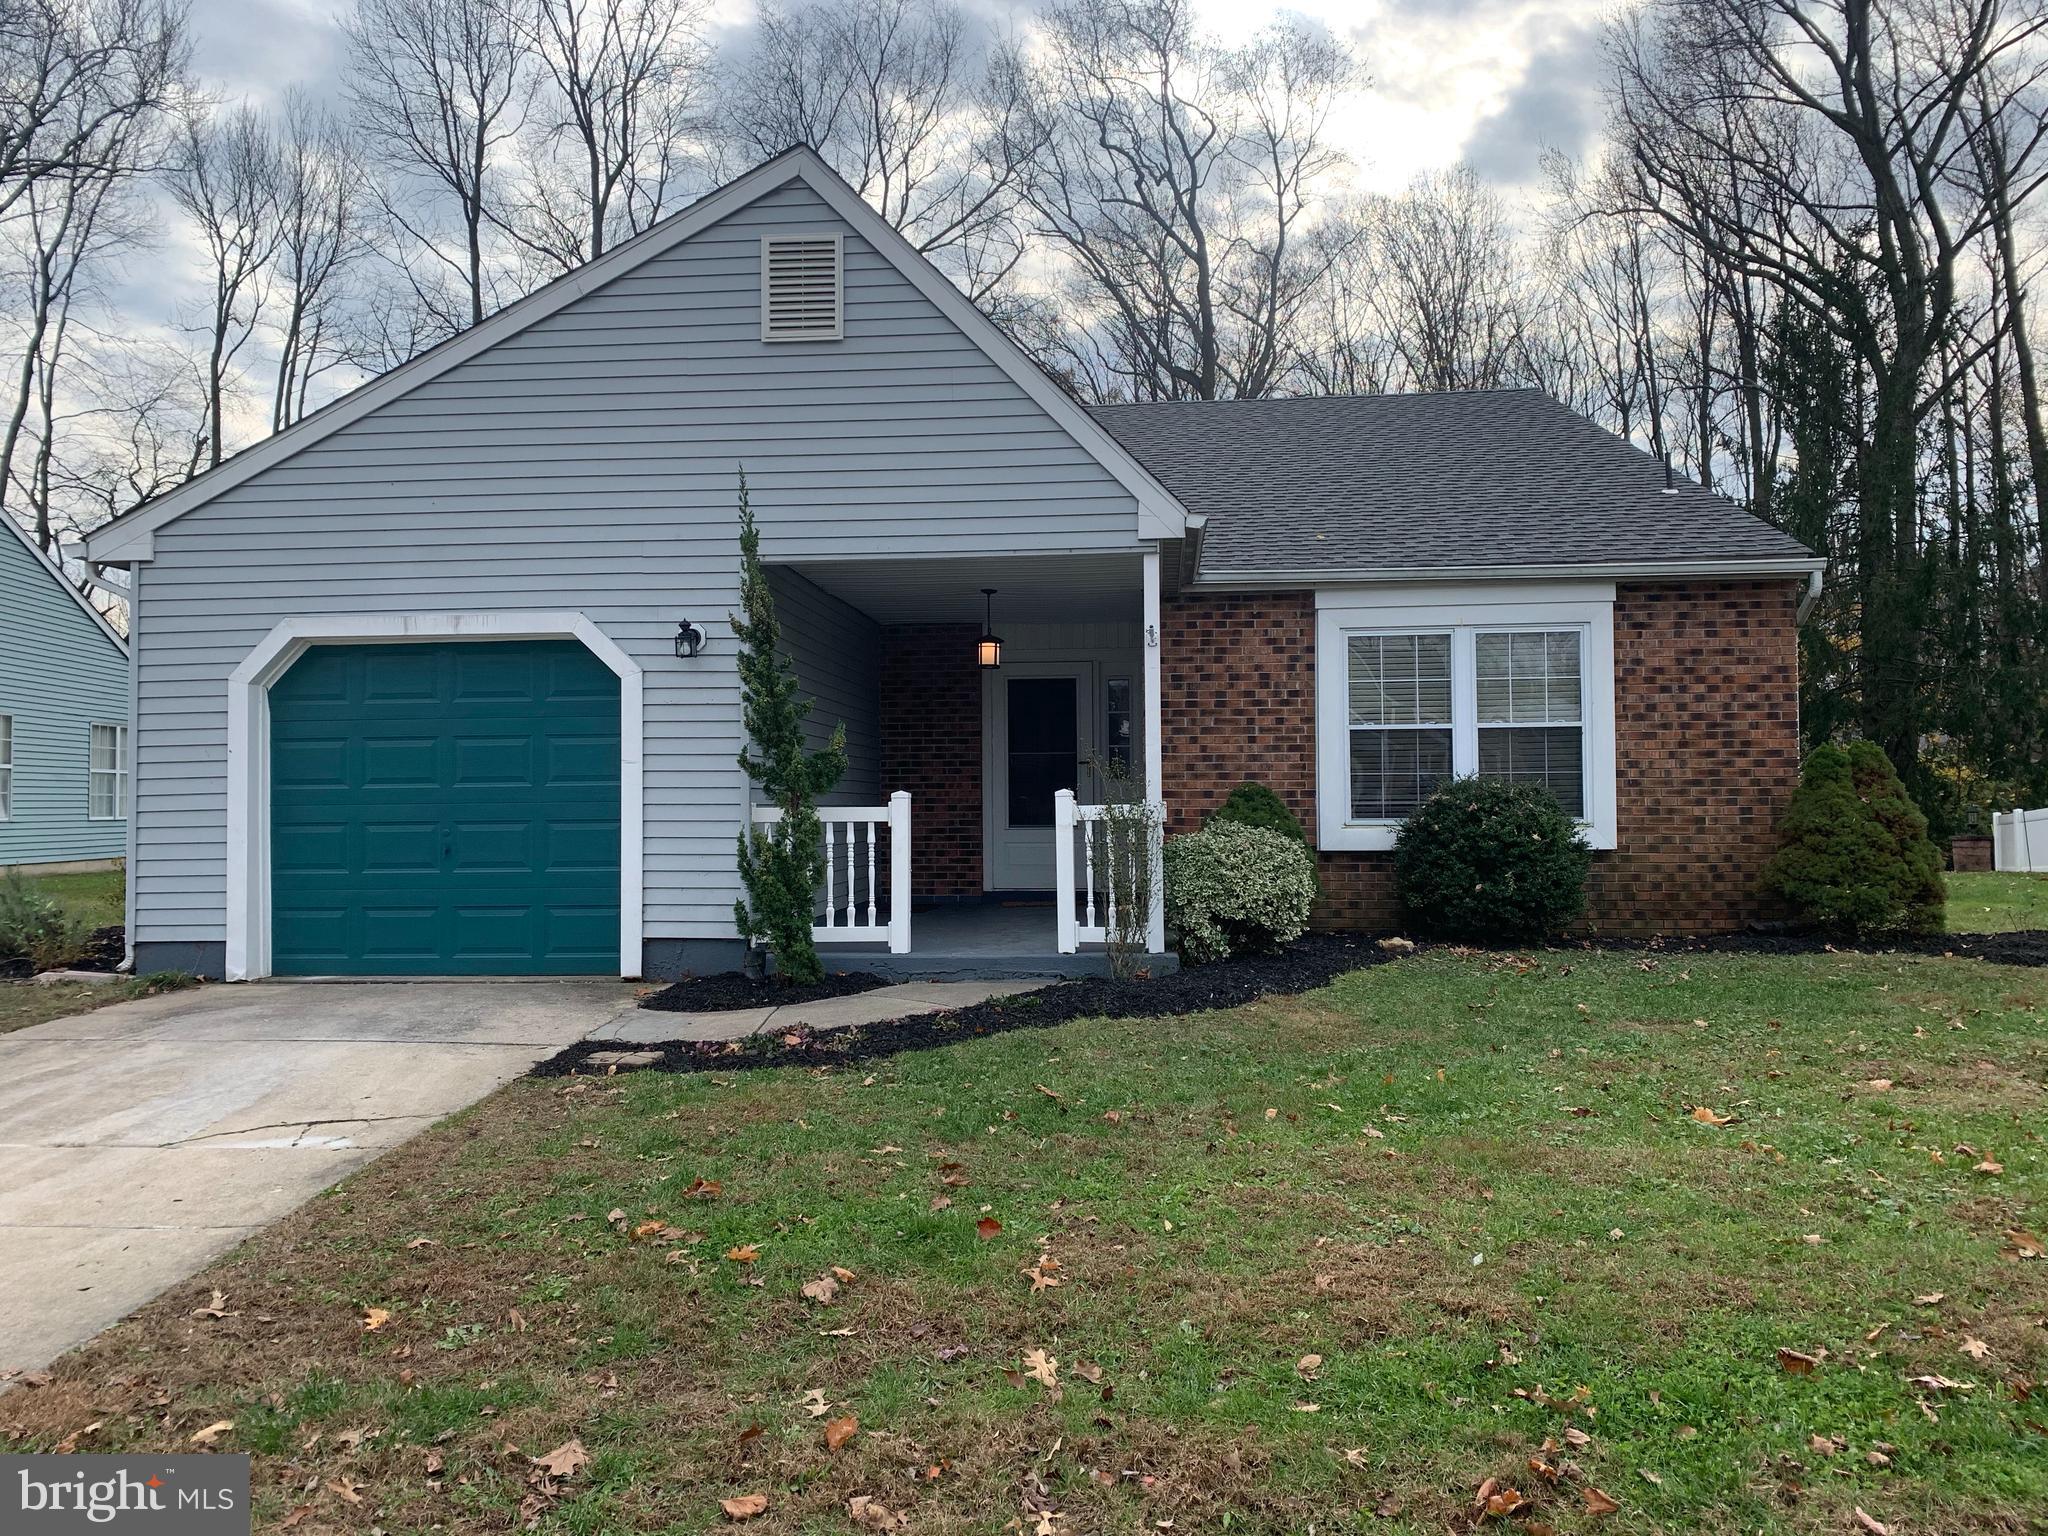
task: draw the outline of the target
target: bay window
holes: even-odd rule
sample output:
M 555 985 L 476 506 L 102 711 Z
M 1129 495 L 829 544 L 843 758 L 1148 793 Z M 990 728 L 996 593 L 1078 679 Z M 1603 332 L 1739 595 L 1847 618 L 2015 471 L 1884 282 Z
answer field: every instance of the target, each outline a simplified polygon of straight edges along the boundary
M 1318 841 L 1324 849 L 1388 849 L 1404 820 L 1447 778 L 1475 774 L 1543 785 L 1582 826 L 1594 847 L 1615 846 L 1611 586 L 1573 582 L 1552 587 L 1364 589 L 1318 593 L 1317 695 Z

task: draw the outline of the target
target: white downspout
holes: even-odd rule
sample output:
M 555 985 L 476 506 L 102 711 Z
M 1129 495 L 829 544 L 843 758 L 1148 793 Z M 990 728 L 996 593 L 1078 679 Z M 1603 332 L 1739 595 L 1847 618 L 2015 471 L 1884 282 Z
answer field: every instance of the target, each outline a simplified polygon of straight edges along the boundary
M 1164 839 L 1162 692 L 1161 557 L 1159 545 L 1154 542 L 1143 554 L 1143 686 L 1145 705 L 1145 797 L 1159 821 L 1158 836 L 1153 856 L 1151 908 L 1147 925 L 1147 950 L 1155 955 L 1165 950 L 1164 877 L 1158 846 Z

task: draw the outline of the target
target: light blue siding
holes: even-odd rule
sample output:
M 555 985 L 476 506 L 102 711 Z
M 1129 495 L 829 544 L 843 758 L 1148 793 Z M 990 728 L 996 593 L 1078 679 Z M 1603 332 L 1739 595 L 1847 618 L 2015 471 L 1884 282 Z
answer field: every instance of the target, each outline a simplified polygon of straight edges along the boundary
M 784 639 L 782 647 L 796 669 L 799 684 L 813 706 L 805 725 L 808 742 L 814 750 L 826 746 L 835 727 L 845 725 L 849 768 L 835 791 L 825 798 L 826 804 L 873 805 L 882 803 L 879 685 L 881 646 L 879 626 L 861 612 L 789 568 L 770 567 L 769 578 Z
M 648 939 L 732 937 L 733 842 L 747 803 L 729 614 L 737 604 L 736 478 L 744 464 L 769 560 L 1129 550 L 1137 546 L 1137 507 L 1127 490 L 806 184 L 794 180 L 594 291 L 158 529 L 153 562 L 139 567 L 141 628 L 134 891 L 138 943 L 210 943 L 225 937 L 226 677 L 275 624 L 290 615 L 579 610 L 645 668 L 645 932 Z M 874 703 L 854 674 L 876 650 L 870 626 L 808 584 L 790 590 L 790 646 L 819 702 L 818 729 L 844 716 L 857 763 L 840 798 L 880 796 Z M 764 345 L 759 339 L 760 238 L 770 233 L 845 227 L 845 340 Z M 673 656 L 674 628 L 686 616 L 706 627 L 710 644 L 694 661 Z
M 88 748 L 92 723 L 125 724 L 128 716 L 128 660 L 118 645 L 84 612 L 58 576 L 9 530 L 0 529 L 0 716 L 11 717 L 12 761 L 11 815 L 0 821 L 0 866 L 117 858 L 126 852 L 126 821 L 89 818 Z

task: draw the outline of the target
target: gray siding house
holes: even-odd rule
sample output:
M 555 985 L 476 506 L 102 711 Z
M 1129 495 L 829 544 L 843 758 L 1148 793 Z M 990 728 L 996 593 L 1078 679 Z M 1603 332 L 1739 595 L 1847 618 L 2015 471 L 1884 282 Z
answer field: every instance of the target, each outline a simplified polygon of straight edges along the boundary
M 757 812 L 745 777 L 730 613 L 737 605 L 736 494 L 746 472 L 789 650 L 816 703 L 815 730 L 845 722 L 853 764 L 830 808 L 818 936 L 847 950 L 954 969 L 977 956 L 1082 953 L 1103 934 L 1096 813 L 1113 760 L 1177 816 L 1205 803 L 1193 776 L 1218 754 L 1161 721 L 1208 678 L 1206 605 L 1275 584 L 1244 568 L 1205 583 L 1201 536 L 1232 496 L 1205 472 L 1202 506 L 1165 488 L 1170 466 L 1142 461 L 1128 426 L 1079 407 L 808 150 L 771 160 L 587 266 L 93 535 L 90 557 L 131 571 L 137 695 L 131 937 L 139 967 L 217 975 L 589 972 L 663 977 L 737 961 L 735 839 Z M 1588 511 L 1608 530 L 1517 568 L 1476 524 L 1465 557 L 1418 574 L 1392 550 L 1366 550 L 1322 574 L 1332 591 L 1431 588 L 1438 603 L 1497 604 L 1504 624 L 1559 625 L 1592 675 L 1611 660 L 1615 580 L 1631 573 L 1803 583 L 1820 568 L 1808 551 L 1696 488 L 1654 507 L 1674 538 L 1646 557 L 1639 500 L 1662 486 L 1643 456 L 1596 433 L 1627 464 L 1621 503 Z M 1585 734 L 1583 802 L 1597 841 L 1616 847 L 1612 676 L 1603 715 L 1553 727 Z M 1313 739 L 1313 685 L 1274 701 Z M 1300 655 L 1314 665 L 1314 592 L 1291 570 L 1283 585 L 1312 603 Z M 992 606 L 1001 666 L 978 655 Z
M 126 853 L 128 790 L 129 663 L 126 643 L 12 518 L 0 513 L 0 726 L 0 869 L 24 867 L 32 871 L 102 865 Z

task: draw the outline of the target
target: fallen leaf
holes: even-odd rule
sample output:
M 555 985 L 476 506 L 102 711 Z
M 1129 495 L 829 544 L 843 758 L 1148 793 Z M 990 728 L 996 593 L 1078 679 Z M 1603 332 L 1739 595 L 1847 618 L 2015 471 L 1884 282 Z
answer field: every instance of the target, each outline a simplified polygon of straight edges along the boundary
M 360 1490 L 364 1485 L 344 1477 L 329 1480 L 325 1486 L 350 1505 L 357 1505 L 361 1503 Z
M 1866 1081 L 1865 1086 L 1874 1092 L 1888 1092 L 1894 1087 L 1893 1080 L 1886 1078 L 1873 1078 Z
M 361 1323 L 365 1331 L 376 1331 L 384 1327 L 390 1320 L 391 1314 L 387 1309 L 372 1306 L 366 1309 Z
M 1003 1230 L 1001 1222 L 992 1216 L 983 1216 L 976 1222 L 976 1230 L 980 1239 L 985 1241 L 994 1238 Z
M 1489 1494 L 1485 1502 L 1484 1513 L 1488 1518 L 1505 1518 L 1529 1506 L 1529 1500 L 1521 1493 L 1512 1487 L 1501 1487 Z
M 1296 1365 L 1297 1372 L 1304 1380 L 1313 1379 L 1323 1364 L 1323 1358 L 1320 1354 L 1310 1353 L 1300 1358 Z
M 1854 1509 L 1854 1519 L 1858 1530 L 1864 1532 L 1868 1536 L 1889 1536 L 1890 1529 L 1888 1525 L 1875 1519 L 1859 1506 Z
M 829 1406 L 823 1389 L 812 1388 L 808 1390 L 800 1401 L 810 1417 L 821 1417 L 829 1411 Z
M 407 1243 L 406 1247 L 410 1250 L 415 1250 L 429 1246 L 438 1246 L 438 1240 L 423 1236 L 416 1236 Z
M 216 1288 L 211 1291 L 211 1299 L 207 1305 L 193 1309 L 190 1315 L 195 1317 L 217 1319 L 238 1315 L 224 1310 L 228 1295 L 223 1291 Z
M 908 1524 L 907 1516 L 889 1509 L 868 1495 L 857 1495 L 848 1502 L 848 1514 L 855 1524 L 878 1532 L 895 1532 L 904 1530 Z
M 189 1444 L 210 1445 L 222 1435 L 233 1428 L 235 1423 L 234 1419 L 224 1419 L 215 1422 L 189 1436 Z
M 770 1507 L 767 1495 L 758 1493 L 720 1499 L 720 1507 L 728 1518 L 737 1521 L 748 1520 L 763 1513 Z
M 1703 1104 L 1696 1107 L 1692 1113 L 1692 1118 L 1699 1123 L 1719 1127 L 1734 1123 L 1734 1117 L 1721 1115 L 1709 1106 Z
M 1058 1360 L 1041 1349 L 1032 1349 L 1025 1352 L 1023 1358 L 1024 1373 L 1048 1389 L 1057 1389 Z
M 715 1180 L 708 1180 L 698 1177 L 683 1192 L 683 1197 L 688 1198 L 710 1199 L 718 1197 L 722 1192 L 722 1182 Z
M 293 1529 L 314 1511 L 311 1503 L 302 1503 L 294 1506 L 279 1522 L 280 1529 Z
M 1935 1292 L 1916 1295 L 1913 1299 L 1916 1305 L 1930 1306 L 1939 1304 L 1945 1297 L 1945 1292 Z
M 1782 1369 L 1793 1374 L 1812 1374 L 1821 1361 L 1821 1357 L 1781 1346 L 1776 1352 L 1777 1362 Z
M 1966 1334 L 1959 1348 L 1960 1352 L 1975 1360 L 1983 1360 L 1990 1352 L 1990 1347 L 1985 1341 L 1978 1337 Z
M 1603 1517 L 1618 1512 L 1622 1506 L 1598 1486 L 1588 1484 L 1583 1493 L 1583 1497 L 1586 1510 L 1589 1515 Z
M 2048 1254 L 2048 1242 L 2024 1229 L 2008 1229 L 2006 1233 L 2010 1246 L 2003 1252 L 2016 1259 L 2039 1259 Z
M 750 1264 L 756 1262 L 760 1255 L 758 1247 L 753 1244 L 741 1244 L 728 1249 L 724 1255 L 726 1259 L 737 1263 Z
M 542 1457 L 531 1458 L 532 1464 L 550 1476 L 567 1479 L 592 1460 L 579 1440 L 573 1437 Z
M 833 1305 L 839 1289 L 839 1282 L 833 1276 L 827 1275 L 811 1281 L 801 1287 L 801 1296 L 825 1306 Z
M 829 1451 L 837 1452 L 853 1439 L 858 1432 L 859 1422 L 856 1416 L 850 1415 L 830 1420 L 824 1425 L 824 1440 Z
M 1996 1161 L 1988 1156 L 1974 1166 L 1972 1171 L 1978 1174 L 1990 1176 L 2002 1175 L 2005 1170 L 2003 1164 Z

